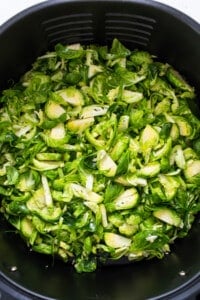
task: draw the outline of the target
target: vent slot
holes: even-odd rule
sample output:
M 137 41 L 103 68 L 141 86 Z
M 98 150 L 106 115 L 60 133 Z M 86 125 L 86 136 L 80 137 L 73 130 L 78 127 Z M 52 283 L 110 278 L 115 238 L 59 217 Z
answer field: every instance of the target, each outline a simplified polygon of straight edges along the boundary
M 89 13 L 82 13 L 78 14 L 73 14 L 64 16 L 60 16 L 55 18 L 49 19 L 43 22 L 42 25 L 44 33 L 49 45 L 54 45 L 58 43 L 69 44 L 80 42 L 81 43 L 90 43 L 94 40 L 94 36 L 93 15 Z
M 90 44 L 100 39 L 105 43 L 110 44 L 114 38 L 118 38 L 121 42 L 131 46 L 132 47 L 136 47 L 140 46 L 145 47 L 147 46 L 155 29 L 156 22 L 154 19 L 145 17 L 141 15 L 133 14 L 120 13 L 106 12 L 104 17 L 101 21 L 91 13 L 83 13 L 62 15 L 46 20 L 42 24 L 42 26 L 46 40 L 51 47 L 58 43 L 67 44 L 78 43 L 76 42 Z
M 145 17 L 140 15 L 133 14 L 113 13 L 105 13 L 105 36 L 106 42 L 110 43 L 114 38 L 118 38 L 122 43 L 127 43 L 132 45 L 132 47 L 137 45 L 146 47 L 150 40 L 151 35 L 154 30 L 156 22 L 154 19 Z

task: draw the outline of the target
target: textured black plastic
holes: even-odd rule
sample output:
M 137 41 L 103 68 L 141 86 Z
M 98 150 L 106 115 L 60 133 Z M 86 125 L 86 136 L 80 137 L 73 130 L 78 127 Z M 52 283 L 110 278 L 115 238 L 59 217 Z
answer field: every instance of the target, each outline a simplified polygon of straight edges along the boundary
M 36 57 L 49 50 L 58 42 L 67 43 L 73 43 L 78 42 L 86 44 L 94 43 L 103 44 L 110 44 L 113 38 L 117 37 L 129 48 L 146 49 L 160 59 L 171 64 L 188 78 L 189 82 L 196 87 L 198 95 L 200 95 L 200 25 L 181 13 L 164 5 L 152 1 L 106 0 L 75 0 L 67 1 L 55 0 L 42 3 L 22 12 L 0 27 L 0 89 L 7 87 L 30 67 Z M 172 247 L 172 252 L 162 260 L 143 261 L 128 264 L 122 261 L 120 265 L 113 265 L 103 266 L 92 274 L 76 274 L 72 268 L 59 261 L 54 261 L 53 258 L 30 252 L 20 238 L 8 230 L 4 222 L 0 219 L 0 298 L 8 300 L 20 299 L 24 300 L 33 299 L 94 300 L 129 300 L 158 299 L 195 300 L 200 292 L 200 226 L 198 218 L 188 238 L 177 241 Z M 185 276 L 181 276 L 181 271 L 185 271 Z

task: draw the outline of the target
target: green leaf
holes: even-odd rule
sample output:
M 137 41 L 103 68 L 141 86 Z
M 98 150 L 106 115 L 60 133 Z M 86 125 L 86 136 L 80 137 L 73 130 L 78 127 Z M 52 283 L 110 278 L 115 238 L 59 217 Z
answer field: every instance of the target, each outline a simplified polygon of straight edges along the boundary
M 19 174 L 16 168 L 12 166 L 6 166 L 6 171 L 7 179 L 6 184 L 9 185 L 13 185 L 17 183 L 19 176 Z
M 105 196 L 103 197 L 105 197 L 104 201 L 107 202 L 111 202 L 123 191 L 123 187 L 120 185 L 112 183 L 112 184 L 107 185 L 105 192 Z
M 118 57 L 125 57 L 131 54 L 130 50 L 125 47 L 119 40 L 115 38 L 112 43 L 111 52 L 112 55 L 113 53 L 115 58 Z
M 56 54 L 61 58 L 66 59 L 70 59 L 68 60 L 75 59 L 81 57 L 83 53 L 83 49 L 82 48 L 77 50 L 73 49 L 70 48 L 70 47 L 62 45 L 63 44 L 57 44 L 55 47 Z

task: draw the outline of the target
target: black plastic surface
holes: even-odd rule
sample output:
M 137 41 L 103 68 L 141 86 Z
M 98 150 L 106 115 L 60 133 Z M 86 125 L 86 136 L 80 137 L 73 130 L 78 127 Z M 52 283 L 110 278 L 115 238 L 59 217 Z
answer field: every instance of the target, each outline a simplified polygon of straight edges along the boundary
M 81 42 L 88 43 L 109 44 L 115 36 L 119 38 L 127 47 L 145 49 L 156 55 L 162 60 L 170 63 L 188 78 L 189 82 L 196 87 L 198 94 L 200 93 L 200 25 L 184 15 L 164 5 L 150 1 L 95 0 L 48 1 L 33 7 L 17 15 L 0 28 L 0 89 L 4 88 L 17 79 L 29 68 L 36 57 L 54 46 L 56 42 L 69 43 Z M 162 260 L 155 260 L 112 266 L 106 266 L 102 267 L 92 274 L 76 274 L 71 267 L 49 257 L 30 252 L 20 238 L 13 233 L 5 231 L 5 223 L 0 224 L 0 298 L 9 300 L 18 299 L 49 299 L 53 298 L 67 300 L 127 300 L 160 299 L 195 300 L 200 291 L 200 225 L 197 219 L 189 237 L 178 241 L 172 246 L 172 252 Z M 181 270 L 185 272 L 185 276 L 180 275 Z

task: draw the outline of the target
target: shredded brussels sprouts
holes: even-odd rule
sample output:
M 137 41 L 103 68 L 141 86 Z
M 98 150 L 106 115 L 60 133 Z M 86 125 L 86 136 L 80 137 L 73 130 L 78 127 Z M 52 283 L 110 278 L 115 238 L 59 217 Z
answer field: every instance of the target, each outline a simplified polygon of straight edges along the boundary
M 115 38 L 110 48 L 103 46 L 83 46 L 79 44 L 67 46 L 59 44 L 55 47 L 55 51 L 47 53 L 36 60 L 31 70 L 25 74 L 17 84 L 2 92 L 0 114 L 0 184 L 1 212 L 16 229 L 31 248 L 38 252 L 57 256 L 73 264 L 77 272 L 93 272 L 99 263 L 105 263 L 107 259 L 116 260 L 124 256 L 131 260 L 156 257 L 161 258 L 170 250 L 170 245 L 177 238 L 187 236 L 196 215 L 200 210 L 199 198 L 200 188 L 200 122 L 190 109 L 190 103 L 196 100 L 194 90 L 170 65 L 156 61 L 155 57 L 144 51 L 130 51 Z

